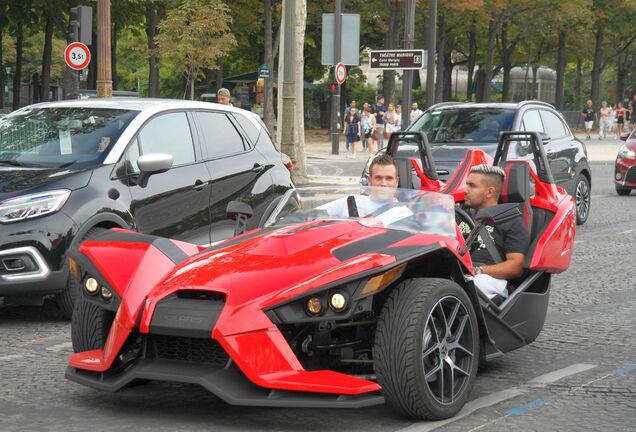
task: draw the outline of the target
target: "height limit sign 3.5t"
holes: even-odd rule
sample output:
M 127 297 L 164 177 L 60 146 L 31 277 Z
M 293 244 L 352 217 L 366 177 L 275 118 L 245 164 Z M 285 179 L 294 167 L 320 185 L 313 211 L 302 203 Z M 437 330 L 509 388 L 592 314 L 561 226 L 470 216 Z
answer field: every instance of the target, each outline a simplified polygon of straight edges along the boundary
M 86 45 L 80 42 L 73 42 L 66 47 L 64 54 L 65 61 L 68 66 L 72 69 L 77 70 L 81 70 L 87 67 L 90 62 L 91 56 L 90 51 Z

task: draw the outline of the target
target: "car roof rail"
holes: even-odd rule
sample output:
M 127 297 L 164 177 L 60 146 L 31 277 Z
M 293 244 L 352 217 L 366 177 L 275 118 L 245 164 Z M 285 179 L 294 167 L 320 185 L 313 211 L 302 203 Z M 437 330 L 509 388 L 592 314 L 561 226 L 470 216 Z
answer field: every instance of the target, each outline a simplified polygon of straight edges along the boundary
M 549 103 L 543 101 L 533 100 L 525 100 L 523 101 L 518 102 L 517 107 L 518 108 L 520 108 L 526 105 L 529 105 L 534 104 L 546 106 L 553 109 L 557 108 L 553 105 Z
M 460 105 L 464 104 L 464 102 L 460 102 L 452 101 L 450 102 L 443 102 L 435 104 L 426 109 L 428 110 L 426 111 L 430 110 L 447 106 L 451 106 Z

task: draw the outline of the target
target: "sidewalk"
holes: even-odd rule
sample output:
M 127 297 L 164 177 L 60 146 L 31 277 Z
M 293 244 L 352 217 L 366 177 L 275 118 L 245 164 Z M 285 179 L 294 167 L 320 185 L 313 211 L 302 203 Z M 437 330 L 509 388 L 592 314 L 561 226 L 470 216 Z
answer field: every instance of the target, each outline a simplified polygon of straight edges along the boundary
M 305 131 L 305 150 L 307 157 L 325 159 L 332 159 L 337 160 L 346 158 L 345 143 L 344 136 L 340 135 L 340 150 L 338 155 L 332 154 L 332 150 L 331 137 L 326 129 L 309 129 Z M 593 133 L 590 141 L 586 140 L 586 136 L 585 132 L 575 132 L 575 136 L 586 145 L 589 162 L 614 162 L 619 149 L 625 143 L 619 139 L 610 138 L 603 140 L 598 140 L 598 133 Z M 368 156 L 368 152 L 358 151 L 358 159 L 366 160 Z

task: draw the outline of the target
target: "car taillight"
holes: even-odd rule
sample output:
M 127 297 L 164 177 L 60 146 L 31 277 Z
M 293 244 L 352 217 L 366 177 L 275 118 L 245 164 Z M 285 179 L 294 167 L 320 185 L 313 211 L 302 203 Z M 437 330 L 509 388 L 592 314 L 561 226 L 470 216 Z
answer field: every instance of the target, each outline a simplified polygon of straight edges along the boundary
M 293 162 L 289 156 L 284 153 L 281 153 L 282 157 L 282 161 L 283 163 L 290 172 L 292 172 L 293 168 Z

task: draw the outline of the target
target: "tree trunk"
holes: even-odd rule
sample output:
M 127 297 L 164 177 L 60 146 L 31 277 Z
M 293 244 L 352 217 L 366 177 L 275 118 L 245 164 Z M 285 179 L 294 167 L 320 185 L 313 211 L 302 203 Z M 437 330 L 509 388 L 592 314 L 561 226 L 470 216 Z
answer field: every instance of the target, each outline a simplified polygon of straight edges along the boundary
M 510 89 L 510 72 L 512 68 L 511 55 L 512 57 L 512 50 L 508 45 L 508 23 L 504 22 L 502 25 L 501 34 L 501 44 L 500 55 L 502 63 L 503 74 L 502 97 L 502 102 L 508 102 L 512 99 Z
M 146 5 L 146 24 L 147 44 L 149 53 L 148 60 L 149 69 L 148 86 L 148 97 L 155 98 L 159 97 L 159 66 L 158 58 L 154 51 L 156 48 L 155 38 L 157 33 L 157 17 L 154 3 L 152 1 L 148 1 Z
M 444 84 L 443 80 L 444 72 L 444 56 L 446 48 L 446 35 L 445 16 L 440 14 L 438 17 L 438 29 L 437 42 L 436 46 L 437 50 L 436 76 L 435 87 L 435 102 L 438 103 L 443 101 L 443 88 Z
M 591 74 L 591 98 L 593 102 L 593 106 L 595 107 L 599 106 L 600 102 L 600 77 L 602 70 L 602 46 L 604 37 L 603 30 L 599 29 L 595 32 L 595 49 L 594 53 L 593 66 Z
M 273 87 L 272 83 L 273 75 L 273 61 L 272 30 L 272 0 L 264 0 L 264 64 L 267 65 L 270 72 L 270 78 L 265 78 L 264 95 L 263 118 L 268 131 L 273 135 L 274 131 L 274 125 L 273 94 Z
M 3 38 L 4 28 L 0 25 L 0 112 L 2 112 L 4 107 L 4 102 L 5 90 L 4 92 L 5 84 L 5 79 L 3 63 L 3 48 L 2 50 L 3 42 Z
M 479 68 L 476 73 L 476 100 L 479 102 L 484 100 L 483 92 L 485 87 L 483 82 L 486 81 L 486 75 L 485 68 L 481 65 L 479 65 Z
M 565 30 L 561 29 L 558 33 L 557 61 L 556 76 L 556 82 L 555 105 L 558 110 L 563 110 L 564 106 L 564 79 L 566 62 L 565 53 L 566 36 L 567 34 Z
M 398 44 L 401 9 L 397 0 L 395 1 L 389 1 L 387 0 L 386 3 L 390 11 L 388 25 L 388 30 L 385 36 L 385 49 L 397 49 Z M 385 106 L 389 103 L 395 103 L 395 70 L 383 70 L 383 95 L 385 99 Z
M 444 65 L 443 85 L 442 100 L 445 101 L 451 101 L 453 97 L 452 92 L 452 77 L 454 65 L 452 61 L 451 50 L 446 50 L 443 61 Z
M 49 7 L 46 11 L 46 19 L 45 26 L 44 43 L 42 59 L 41 77 L 40 96 L 40 101 L 44 102 L 49 101 L 50 81 L 50 75 L 52 56 L 52 39 L 54 27 L 52 12 Z
M 486 58 L 486 63 L 484 69 L 484 76 L 482 94 L 482 98 L 479 102 L 488 102 L 490 99 L 490 87 L 492 76 L 492 72 L 494 64 L 495 38 L 497 31 L 497 24 L 494 20 L 490 20 L 489 24 L 488 35 L 487 53 Z
M 531 95 L 530 99 L 538 99 L 537 77 L 538 74 L 539 64 L 535 65 L 532 65 L 532 78 Z
M 111 71 L 112 89 L 117 89 L 118 78 L 117 77 L 117 61 L 116 63 L 117 55 L 117 42 L 120 30 L 119 26 L 116 22 L 112 24 L 111 41 Z
M 15 71 L 13 79 L 13 103 L 12 107 L 14 111 L 20 107 L 20 93 L 22 69 L 23 53 L 23 42 L 24 38 L 23 29 L 23 24 L 20 20 L 17 25 L 16 34 L 16 50 Z
M 467 63 L 467 81 L 466 98 L 468 101 L 472 101 L 473 89 L 473 77 L 475 68 L 477 51 L 476 21 L 476 17 L 473 16 L 470 30 L 468 34 L 468 39 L 469 49 Z
M 628 55 L 619 55 L 617 59 L 617 72 L 616 87 L 615 104 L 622 101 L 626 78 L 629 71 L 629 69 L 624 67 L 627 62 Z M 625 61 L 622 59 L 625 58 Z
M 305 146 L 304 111 L 303 95 L 304 75 L 304 45 L 306 25 L 306 17 L 307 11 L 306 0 L 296 1 L 296 18 L 295 29 L 296 33 L 295 38 L 296 47 L 295 70 L 295 90 L 297 95 L 295 108 L 296 108 L 295 114 L 296 132 L 297 136 L 294 140 L 296 145 L 294 153 L 295 161 L 293 172 L 293 179 L 296 184 L 308 184 L 309 182 L 307 175 Z
M 579 110 L 582 108 L 581 99 L 581 91 L 582 69 L 582 62 L 580 58 L 576 58 L 576 73 L 575 78 L 574 95 L 574 99 L 575 109 Z

